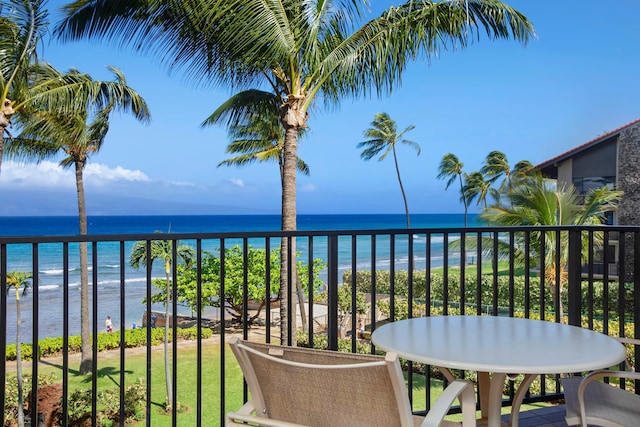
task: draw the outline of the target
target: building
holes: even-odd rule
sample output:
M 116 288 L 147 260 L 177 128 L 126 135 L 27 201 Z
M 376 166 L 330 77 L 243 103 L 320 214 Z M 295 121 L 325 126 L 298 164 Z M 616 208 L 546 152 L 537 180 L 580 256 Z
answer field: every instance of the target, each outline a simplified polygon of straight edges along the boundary
M 612 225 L 640 225 L 640 118 L 631 122 L 537 165 L 536 169 L 540 170 L 545 177 L 556 179 L 559 185 L 573 184 L 582 195 L 586 194 L 590 189 L 606 186 L 620 190 L 624 193 L 619 205 L 617 212 L 612 212 L 608 219 L 608 223 Z M 609 264 L 609 273 L 617 275 L 618 244 L 617 235 L 612 236 L 606 257 Z M 631 247 L 626 256 L 632 255 Z M 600 253 L 600 257 L 604 259 L 604 255 Z

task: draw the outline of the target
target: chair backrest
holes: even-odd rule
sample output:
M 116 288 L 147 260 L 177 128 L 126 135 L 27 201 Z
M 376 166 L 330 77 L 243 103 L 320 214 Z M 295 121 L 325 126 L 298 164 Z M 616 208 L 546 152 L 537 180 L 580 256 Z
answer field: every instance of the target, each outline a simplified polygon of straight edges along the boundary
M 363 355 L 295 347 L 288 347 L 243 341 L 235 338 L 230 341 L 230 345 L 244 373 L 257 415 L 266 418 L 311 426 L 326 426 L 329 421 L 332 426 L 365 426 L 404 427 L 413 426 L 412 415 L 405 385 L 397 355 L 390 352 L 385 356 Z

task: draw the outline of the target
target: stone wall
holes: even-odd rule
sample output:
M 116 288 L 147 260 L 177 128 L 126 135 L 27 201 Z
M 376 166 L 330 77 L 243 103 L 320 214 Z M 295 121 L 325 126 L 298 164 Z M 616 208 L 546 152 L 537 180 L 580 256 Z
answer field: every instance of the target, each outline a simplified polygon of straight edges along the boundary
M 618 138 L 618 150 L 617 189 L 624 192 L 623 197 L 618 210 L 618 224 L 623 225 L 640 225 L 640 123 L 625 129 L 621 132 Z M 633 240 L 632 236 L 627 236 L 625 240 L 625 277 L 628 281 L 634 277 L 633 270 Z

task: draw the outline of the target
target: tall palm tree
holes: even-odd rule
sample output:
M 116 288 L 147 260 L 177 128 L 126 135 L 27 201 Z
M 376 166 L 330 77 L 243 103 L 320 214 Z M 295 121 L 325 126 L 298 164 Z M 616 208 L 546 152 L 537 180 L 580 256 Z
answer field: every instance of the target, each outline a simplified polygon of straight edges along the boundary
M 146 103 L 127 83 L 122 72 L 116 68 L 109 67 L 114 76 L 114 81 L 95 81 L 73 69 L 68 75 L 100 88 L 104 102 L 87 96 L 82 103 L 77 98 L 68 101 L 78 105 L 64 110 L 49 110 L 44 107 L 39 110 L 26 109 L 17 115 L 22 131 L 18 137 L 7 143 L 7 155 L 16 158 L 34 159 L 38 161 L 54 157 L 61 153 L 64 157 L 60 163 L 65 169 L 74 166 L 78 206 L 79 232 L 82 236 L 87 234 L 87 216 L 83 175 L 83 171 L 90 157 L 100 151 L 105 140 L 109 127 L 109 116 L 113 110 L 131 111 L 139 121 L 148 121 L 150 116 Z M 80 369 L 81 374 L 90 373 L 93 365 L 90 337 L 89 312 L 88 259 L 87 244 L 83 241 L 80 245 L 81 308 L 81 331 L 82 351 Z
M 238 155 L 220 162 L 218 166 L 242 166 L 256 162 L 274 161 L 278 164 L 281 187 L 284 187 L 284 141 L 285 131 L 279 117 L 279 111 L 274 104 L 275 96 L 269 93 L 264 93 L 264 99 L 268 101 L 261 105 L 262 100 L 256 99 L 263 95 L 257 91 L 247 91 L 235 95 L 208 117 L 202 125 L 206 126 L 226 120 L 243 110 L 249 113 L 243 115 L 243 120 L 228 121 L 228 129 L 229 137 L 234 140 L 227 147 L 226 152 Z M 297 297 L 303 325 L 307 324 L 303 293 L 300 281 L 297 277 L 296 265 L 292 265 L 292 272 L 295 276 Z M 298 172 L 308 176 L 310 172 L 308 164 L 298 157 L 297 164 Z M 284 304 L 280 304 L 281 315 L 288 309 Z M 292 253 L 295 253 L 295 241 L 292 241 Z M 281 246 L 286 246 L 283 238 Z M 286 290 L 281 289 L 281 294 Z
M 511 226 L 551 226 L 574 225 L 597 225 L 605 223 L 604 212 L 615 210 L 623 192 L 608 189 L 604 187 L 590 191 L 582 201 L 574 186 L 555 188 L 549 185 L 542 176 L 536 176 L 512 189 L 512 202 L 509 206 L 497 205 L 489 207 L 479 216 L 490 225 Z M 559 298 L 554 284 L 558 284 L 561 292 L 568 279 L 567 270 L 569 237 L 567 232 L 546 232 L 544 238 L 545 247 L 541 247 L 541 232 L 534 232 L 531 239 L 532 256 L 535 261 L 544 250 L 544 262 L 545 280 L 555 298 Z M 586 240 L 582 244 L 583 250 L 582 256 L 583 262 L 587 260 L 590 246 Z M 602 233 L 594 233 L 594 242 L 596 246 L 603 244 Z M 516 254 L 516 260 L 524 261 L 522 252 Z M 559 256 L 560 271 L 556 271 L 556 260 Z M 559 316 L 563 320 L 562 304 L 558 304 L 561 309 Z M 558 235 L 560 252 L 556 253 Z M 583 239 L 589 238 L 585 233 Z
M 464 192 L 463 171 L 464 163 L 460 161 L 457 156 L 451 153 L 447 153 L 443 157 L 439 165 L 437 179 L 447 179 L 445 190 L 457 179 L 459 180 L 460 190 L 460 198 L 464 206 L 464 222 L 465 228 L 468 224 L 468 204 Z
M 396 122 L 386 113 L 378 113 L 371 123 L 372 127 L 364 131 L 364 136 L 370 139 L 357 144 L 357 148 L 364 148 L 361 154 L 361 158 L 367 161 L 374 157 L 380 155 L 377 160 L 382 161 L 392 152 L 397 177 L 402 195 L 406 214 L 407 227 L 410 228 L 410 215 L 405 191 L 402 183 L 397 156 L 396 144 L 399 143 L 407 145 L 415 149 L 418 156 L 421 151 L 419 144 L 413 141 L 403 139 L 404 134 L 414 129 L 416 126 L 410 125 L 398 134 Z
M 432 1 L 417 2 L 410 0 L 398 7 L 391 7 L 378 17 L 363 23 L 369 2 L 365 0 L 308 1 L 304 0 L 196 0 L 185 2 L 110 0 L 77 0 L 64 8 L 65 16 L 55 31 L 62 40 L 76 40 L 84 38 L 106 39 L 129 46 L 138 51 L 158 56 L 172 69 L 183 68 L 195 81 L 214 83 L 241 90 L 263 86 L 276 95 L 281 120 L 285 130 L 282 230 L 296 230 L 296 190 L 297 142 L 300 131 L 306 127 L 312 106 L 322 100 L 328 106 L 336 106 L 342 98 L 367 96 L 373 92 L 382 95 L 389 93 L 397 86 L 408 63 L 419 57 L 433 57 L 443 49 L 464 48 L 482 33 L 491 38 L 514 38 L 524 43 L 534 36 L 533 25 L 519 12 L 498 0 Z M 289 271 L 288 251 L 284 246 L 281 255 L 281 289 L 286 289 Z M 281 331 L 281 339 L 289 342 L 288 331 Z
M 21 295 L 25 296 L 31 284 L 29 281 L 32 277 L 30 273 L 18 271 L 7 272 L 6 283 L 7 291 L 13 288 L 15 290 L 16 308 L 16 360 L 18 392 L 18 418 L 17 422 L 19 427 L 24 427 L 24 415 L 23 406 L 24 406 L 23 389 L 22 359 L 21 350 L 21 305 L 20 307 Z
M 168 239 L 162 240 L 152 240 L 150 243 L 150 252 L 147 251 L 147 241 L 143 240 L 135 242 L 132 248 L 130 259 L 130 265 L 137 270 L 142 265 L 149 265 L 149 269 L 155 260 L 162 260 L 164 263 L 166 285 L 165 314 L 164 337 L 164 350 L 167 409 L 174 406 L 169 358 L 169 327 L 171 295 L 171 278 L 172 264 L 174 260 L 173 248 L 175 243 L 177 257 L 184 262 L 186 267 L 190 268 L 194 258 L 195 252 L 191 246 L 182 244 L 178 241 Z M 151 314 L 147 312 L 147 318 L 149 319 Z

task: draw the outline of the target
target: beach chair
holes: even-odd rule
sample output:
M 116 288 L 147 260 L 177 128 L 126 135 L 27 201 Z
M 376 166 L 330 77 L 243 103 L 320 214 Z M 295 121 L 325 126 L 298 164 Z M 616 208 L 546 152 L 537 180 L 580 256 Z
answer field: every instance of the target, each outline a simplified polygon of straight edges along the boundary
M 640 372 L 635 372 L 633 367 L 627 361 L 626 365 L 627 371 L 597 370 L 583 377 L 573 376 L 562 378 L 561 382 L 564 389 L 566 414 L 565 419 L 568 425 L 579 425 L 583 427 L 590 425 L 609 427 L 636 427 L 640 425 L 640 395 L 622 389 L 616 385 L 603 382 L 602 378 L 621 378 L 633 380 L 640 380 Z M 627 338 L 617 338 L 624 344 L 640 345 L 640 340 Z
M 464 427 L 475 426 L 475 399 L 472 382 L 457 379 L 445 389 L 426 417 L 412 415 L 406 387 L 397 355 L 390 352 L 385 357 L 255 343 L 234 338 L 229 342 L 243 372 L 252 397 L 240 410 L 227 413 L 226 423 L 227 427 L 252 425 L 274 427 L 315 426 L 355 427 L 359 426 L 376 427 L 445 426 L 462 424 L 442 421 L 457 398 L 461 401 Z

